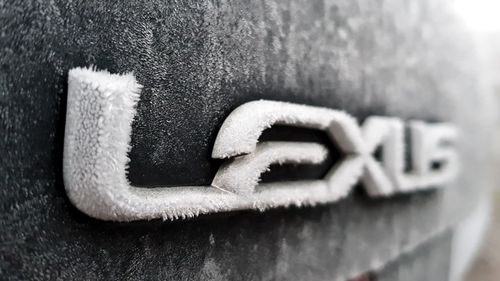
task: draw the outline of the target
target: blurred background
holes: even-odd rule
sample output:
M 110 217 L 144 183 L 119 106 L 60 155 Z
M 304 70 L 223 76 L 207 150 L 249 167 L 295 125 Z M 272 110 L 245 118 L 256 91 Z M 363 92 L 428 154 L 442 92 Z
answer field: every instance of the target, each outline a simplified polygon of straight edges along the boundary
M 462 20 L 468 30 L 475 34 L 482 63 L 485 70 L 484 75 L 490 75 L 486 78 L 493 87 L 497 97 L 500 101 L 500 1 L 492 0 L 456 0 L 455 5 L 456 12 Z M 499 280 L 500 272 L 500 193 L 496 190 L 492 190 L 493 202 L 489 227 L 479 251 L 477 258 L 466 276 L 465 280 L 470 281 L 493 281 Z M 496 160 L 500 154 L 498 146 L 496 149 Z M 498 137 L 500 129 L 499 127 L 496 132 L 491 132 Z M 497 175 L 497 182 L 500 182 L 500 176 Z M 500 162 L 499 165 L 494 165 L 500 168 Z

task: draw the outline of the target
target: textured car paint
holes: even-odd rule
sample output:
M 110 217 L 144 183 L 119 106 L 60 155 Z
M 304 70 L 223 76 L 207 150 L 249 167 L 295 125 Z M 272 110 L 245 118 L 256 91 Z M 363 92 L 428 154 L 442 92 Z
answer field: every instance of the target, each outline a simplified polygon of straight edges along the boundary
M 376 273 L 375 281 L 393 281 L 398 280 L 410 281 L 433 280 L 449 280 L 449 261 L 450 241 L 452 236 L 452 232 L 445 232 L 445 233 L 432 240 L 424 244 L 411 254 L 403 255 L 398 262 L 394 262 L 389 264 L 379 272 Z
M 486 184 L 490 135 L 488 129 L 493 119 L 491 94 L 484 86 L 470 37 L 450 14 L 450 4 L 446 1 L 264 1 L 218 2 L 112 1 L 12 1 L 0 2 L 0 218 L 0 275 L 12 280 L 99 279 L 149 280 L 153 279 L 256 280 L 321 280 L 353 276 L 371 269 L 374 260 L 384 263 L 386 259 L 418 237 L 429 235 L 462 217 L 475 202 L 473 193 Z M 374 202 L 360 192 L 337 204 L 314 208 L 277 210 L 262 214 L 246 212 L 173 223 L 155 222 L 126 224 L 97 222 L 76 211 L 65 196 L 61 172 L 67 72 L 71 67 L 91 65 L 114 72 L 133 71 L 144 88 L 144 95 L 138 107 L 138 117 L 133 126 L 130 181 L 148 187 L 164 184 L 209 184 L 220 163 L 208 159 L 218 129 L 229 112 L 244 102 L 262 98 L 344 109 L 361 120 L 373 114 L 436 121 L 451 121 L 460 125 L 468 135 L 461 152 L 468 164 L 455 187 L 444 193 L 423 193 Z M 277 133 L 269 132 L 268 138 L 308 138 L 283 128 Z

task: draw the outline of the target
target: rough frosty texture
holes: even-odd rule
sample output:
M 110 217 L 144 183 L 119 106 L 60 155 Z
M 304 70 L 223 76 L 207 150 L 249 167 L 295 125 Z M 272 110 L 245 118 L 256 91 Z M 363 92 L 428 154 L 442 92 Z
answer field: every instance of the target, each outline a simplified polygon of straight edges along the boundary
M 281 164 L 287 163 L 302 164 L 318 164 L 324 161 L 329 151 L 322 145 L 314 143 L 282 142 L 264 142 L 256 146 L 250 154 L 237 157 L 223 164 L 219 169 L 213 181 L 211 186 L 240 194 L 252 194 L 260 181 L 261 174 L 269 170 L 269 166 L 276 163 Z M 304 191 L 309 192 L 307 186 Z M 241 126 L 245 127 L 245 122 Z
M 140 86 L 132 74 L 119 75 L 110 73 L 106 71 L 96 71 L 84 68 L 76 68 L 69 71 L 68 78 L 68 92 L 67 111 L 64 146 L 64 155 L 63 172 L 65 185 L 68 196 L 73 203 L 95 216 L 116 217 L 121 211 L 122 198 L 126 198 L 127 194 L 123 194 L 123 187 L 129 186 L 125 171 L 129 161 L 127 153 L 130 149 L 131 125 L 136 112 L 135 108 L 139 98 Z M 106 189 L 101 188 L 106 185 Z
M 212 158 L 225 158 L 250 153 L 255 150 L 259 138 L 265 129 L 271 128 L 274 125 L 293 125 L 293 127 L 304 127 L 326 131 L 338 144 L 346 152 L 358 152 L 361 140 L 361 135 L 357 127 L 357 123 L 355 119 L 341 111 L 318 107 L 313 107 L 283 102 L 261 100 L 259 101 L 251 101 L 240 106 L 233 111 L 223 123 L 217 135 L 212 153 Z

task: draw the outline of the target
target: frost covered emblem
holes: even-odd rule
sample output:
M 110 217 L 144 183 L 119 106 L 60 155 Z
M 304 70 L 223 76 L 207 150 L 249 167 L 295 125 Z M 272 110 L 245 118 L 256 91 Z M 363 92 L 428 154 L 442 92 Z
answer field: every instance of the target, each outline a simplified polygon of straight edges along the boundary
M 442 186 L 454 178 L 458 171 L 458 159 L 455 146 L 458 130 L 448 123 L 430 124 L 419 121 L 410 121 L 408 125 L 410 133 L 410 147 L 405 146 L 405 126 L 401 119 L 386 117 L 368 117 L 361 126 L 354 118 L 344 112 L 325 108 L 274 101 L 259 100 L 246 103 L 236 109 L 227 117 L 217 136 L 212 153 L 213 158 L 225 159 L 214 178 L 211 186 L 172 187 L 148 189 L 131 186 L 126 175 L 131 134 L 131 127 L 141 87 L 136 81 L 132 74 L 119 75 L 77 67 L 69 72 L 67 113 L 65 137 L 63 173 L 66 191 L 74 205 L 89 216 L 105 220 L 124 221 L 159 218 L 168 219 L 192 217 L 200 214 L 243 209 L 254 209 L 263 210 L 280 206 L 307 205 L 334 202 L 348 195 L 355 184 L 361 181 L 366 192 L 372 197 L 387 196 L 397 193 Z M 311 128 L 324 131 L 345 156 L 332 167 L 323 179 L 313 180 L 259 184 L 260 175 L 275 163 L 319 164 L 327 157 L 328 149 L 321 144 L 302 142 L 258 142 L 259 137 L 263 131 L 275 125 Z M 406 149 L 411 151 L 411 171 L 405 171 Z M 374 154 L 379 147 L 382 151 L 380 159 L 375 159 Z

